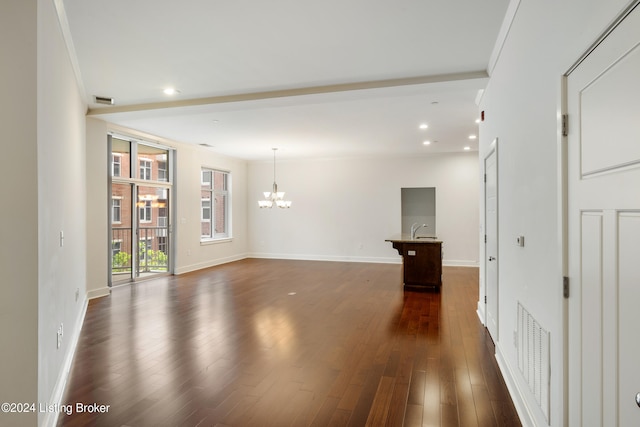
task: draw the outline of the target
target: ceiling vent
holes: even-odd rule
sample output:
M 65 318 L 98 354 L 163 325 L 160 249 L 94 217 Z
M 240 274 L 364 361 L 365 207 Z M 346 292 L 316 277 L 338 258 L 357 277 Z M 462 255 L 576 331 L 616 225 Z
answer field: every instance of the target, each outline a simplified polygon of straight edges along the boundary
M 109 97 L 94 96 L 95 103 L 99 104 L 110 105 L 114 105 L 115 103 L 114 99 Z

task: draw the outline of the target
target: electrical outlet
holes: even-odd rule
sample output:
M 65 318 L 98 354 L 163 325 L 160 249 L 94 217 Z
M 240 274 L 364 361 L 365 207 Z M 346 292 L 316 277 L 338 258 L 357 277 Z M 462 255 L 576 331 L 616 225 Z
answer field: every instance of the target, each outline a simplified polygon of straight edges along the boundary
M 525 237 L 523 236 L 517 236 L 516 240 L 516 244 L 521 247 L 524 247 L 525 239 Z

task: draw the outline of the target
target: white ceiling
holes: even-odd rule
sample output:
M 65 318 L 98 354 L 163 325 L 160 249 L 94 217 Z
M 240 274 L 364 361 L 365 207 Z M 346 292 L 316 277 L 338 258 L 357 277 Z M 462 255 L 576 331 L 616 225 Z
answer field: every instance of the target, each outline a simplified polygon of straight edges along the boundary
M 477 134 L 477 95 L 486 86 L 488 65 L 508 4 L 508 0 L 393 0 L 326 0 L 320 3 L 301 0 L 244 1 L 218 0 L 63 0 L 63 27 L 67 20 L 74 58 L 90 109 L 89 114 L 119 125 L 182 142 L 211 145 L 214 152 L 250 160 L 272 158 L 271 147 L 279 147 L 278 158 L 380 155 L 422 155 L 434 152 L 461 151 L 465 145 L 477 151 L 477 141 L 468 140 L 469 134 Z M 94 95 L 115 98 L 115 105 L 108 107 L 94 103 Z M 168 96 L 161 91 L 168 86 L 179 89 L 178 95 Z M 428 130 L 418 130 L 419 123 L 429 123 Z M 425 140 L 438 141 L 426 147 L 421 143 Z

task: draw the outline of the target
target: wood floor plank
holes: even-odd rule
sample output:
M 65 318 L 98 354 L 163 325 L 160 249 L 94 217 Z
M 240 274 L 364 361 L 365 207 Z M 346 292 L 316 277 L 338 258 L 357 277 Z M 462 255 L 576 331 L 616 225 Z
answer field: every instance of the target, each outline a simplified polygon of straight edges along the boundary
M 493 342 L 477 318 L 478 272 L 476 268 L 444 267 L 442 292 L 407 293 L 402 289 L 400 265 L 248 259 L 178 276 L 169 276 L 113 289 L 110 296 L 90 301 L 62 403 L 110 404 L 109 412 L 61 414 L 57 426 L 231 426 L 401 426 L 519 426 L 518 418 L 495 360 Z

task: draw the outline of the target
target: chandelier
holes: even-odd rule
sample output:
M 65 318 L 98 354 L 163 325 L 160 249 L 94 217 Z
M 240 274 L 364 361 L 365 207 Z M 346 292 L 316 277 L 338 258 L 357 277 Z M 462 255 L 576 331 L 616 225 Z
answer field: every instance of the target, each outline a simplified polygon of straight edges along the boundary
M 273 148 L 274 156 L 274 179 L 272 188 L 272 192 L 263 192 L 265 199 L 258 201 L 260 208 L 272 208 L 274 204 L 278 207 L 283 208 L 290 208 L 292 203 L 291 201 L 284 200 L 284 192 L 278 192 L 275 176 L 276 176 L 275 155 L 277 148 Z

